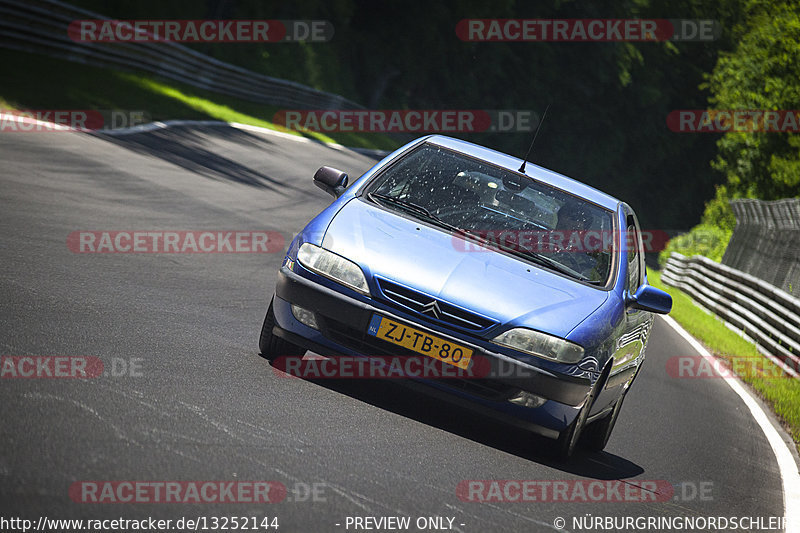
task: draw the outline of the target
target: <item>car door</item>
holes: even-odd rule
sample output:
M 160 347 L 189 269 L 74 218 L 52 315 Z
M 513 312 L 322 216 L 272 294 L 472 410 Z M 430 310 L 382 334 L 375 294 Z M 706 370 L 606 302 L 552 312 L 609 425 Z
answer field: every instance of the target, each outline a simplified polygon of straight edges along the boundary
M 634 374 L 640 362 L 653 319 L 652 314 L 648 312 L 628 307 L 626 309 L 622 332 L 617 340 L 611 379 L 607 387 L 611 388 L 625 381 Z M 626 228 L 623 238 L 627 243 L 626 250 L 623 254 L 626 266 L 625 294 L 626 298 L 637 290 L 646 280 L 646 275 L 642 239 L 638 220 L 632 209 L 624 205 Z

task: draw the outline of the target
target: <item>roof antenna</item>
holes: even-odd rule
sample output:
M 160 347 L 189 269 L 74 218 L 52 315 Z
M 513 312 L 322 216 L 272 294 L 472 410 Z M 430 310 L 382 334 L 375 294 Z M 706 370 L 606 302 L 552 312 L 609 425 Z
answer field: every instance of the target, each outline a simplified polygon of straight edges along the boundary
M 533 139 L 529 148 L 518 171 L 519 172 L 524 174 L 525 170 L 526 164 L 530 155 L 541 126 L 545 119 L 551 104 L 548 104 L 543 116 L 538 125 Z

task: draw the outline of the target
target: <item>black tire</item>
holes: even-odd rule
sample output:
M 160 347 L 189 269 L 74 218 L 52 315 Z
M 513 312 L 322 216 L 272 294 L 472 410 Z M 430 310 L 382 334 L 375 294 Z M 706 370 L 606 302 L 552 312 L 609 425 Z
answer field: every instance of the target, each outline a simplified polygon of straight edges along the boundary
M 598 452 L 603 450 L 608 442 L 615 425 L 624 400 L 624 394 L 616 403 L 611 413 L 602 419 L 589 424 L 584 431 L 582 445 L 592 451 Z
M 303 356 L 307 350 L 274 335 L 272 331 L 275 324 L 275 319 L 273 309 L 273 301 L 271 301 L 262 327 L 259 341 L 259 345 L 261 356 L 270 361 L 282 356 Z
M 557 453 L 560 460 L 567 460 L 572 457 L 578 446 L 583 430 L 594 400 L 594 389 L 590 396 L 586 398 L 583 406 L 572 424 L 562 431 L 557 441 Z
M 597 394 L 605 388 L 610 375 L 612 362 L 608 361 L 603 368 L 599 377 L 590 390 L 580 411 L 571 425 L 564 429 L 559 436 L 557 443 L 557 450 L 560 460 L 568 460 L 574 453 L 578 447 L 582 434 L 587 427 L 586 423 Z

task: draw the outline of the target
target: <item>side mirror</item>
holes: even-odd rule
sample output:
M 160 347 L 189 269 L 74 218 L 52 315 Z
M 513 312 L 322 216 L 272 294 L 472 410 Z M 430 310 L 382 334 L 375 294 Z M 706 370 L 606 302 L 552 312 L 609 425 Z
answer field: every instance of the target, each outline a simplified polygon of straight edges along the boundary
M 650 285 L 645 284 L 639 287 L 637 291 L 628 297 L 627 305 L 632 308 L 662 314 L 666 314 L 670 312 L 672 307 L 672 297 L 667 293 Z
M 323 166 L 317 170 L 313 178 L 315 185 L 336 198 L 342 195 L 348 184 L 349 178 L 346 173 L 337 169 L 331 167 Z

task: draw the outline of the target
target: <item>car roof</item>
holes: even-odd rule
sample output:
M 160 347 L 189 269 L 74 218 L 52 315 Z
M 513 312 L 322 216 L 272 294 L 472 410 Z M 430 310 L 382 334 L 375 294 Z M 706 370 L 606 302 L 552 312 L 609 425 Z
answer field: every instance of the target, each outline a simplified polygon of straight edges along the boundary
M 563 190 L 610 210 L 615 211 L 621 201 L 586 184 L 527 161 L 525 171 L 525 175 L 533 179 Z M 512 172 L 519 173 L 519 168 L 522 163 L 522 159 L 478 145 L 472 143 L 441 135 L 434 135 L 423 138 L 423 141 L 466 154 L 481 159 Z

